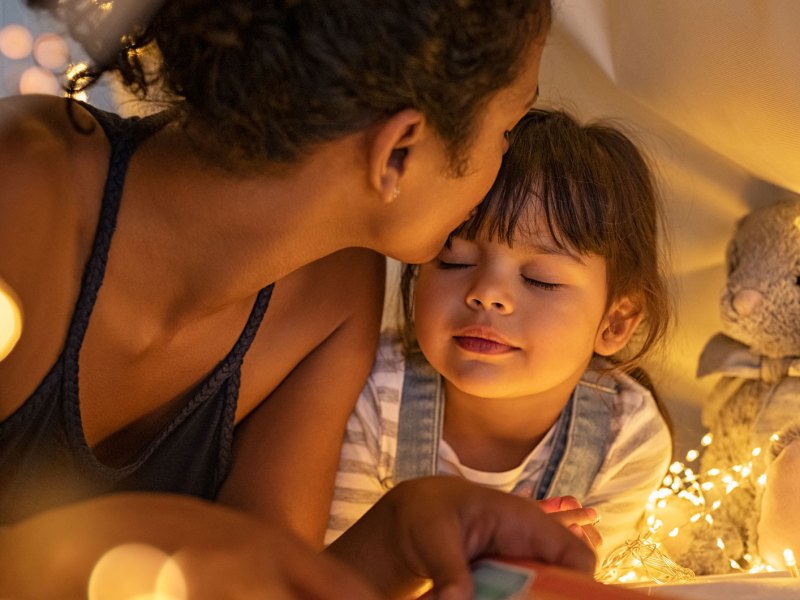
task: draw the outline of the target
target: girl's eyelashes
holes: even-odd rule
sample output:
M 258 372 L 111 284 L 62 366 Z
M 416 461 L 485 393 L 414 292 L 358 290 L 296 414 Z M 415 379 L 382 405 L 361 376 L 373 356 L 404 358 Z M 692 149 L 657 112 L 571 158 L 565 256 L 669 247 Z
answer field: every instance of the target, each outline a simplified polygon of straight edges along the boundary
M 522 275 L 522 277 L 525 283 L 531 286 L 542 289 L 548 291 L 553 291 L 561 287 L 562 284 L 545 282 Z
M 472 265 L 466 263 L 452 262 L 445 261 L 441 259 L 436 260 L 438 268 L 445 270 L 452 270 L 463 269 L 467 268 Z

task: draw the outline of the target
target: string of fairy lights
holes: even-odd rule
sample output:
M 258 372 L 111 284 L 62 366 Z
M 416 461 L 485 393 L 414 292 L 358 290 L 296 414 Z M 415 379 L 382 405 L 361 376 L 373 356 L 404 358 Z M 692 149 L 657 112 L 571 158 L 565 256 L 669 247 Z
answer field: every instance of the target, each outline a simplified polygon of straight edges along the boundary
M 658 584 L 690 582 L 696 575 L 692 570 L 677 563 L 673 558 L 674 548 L 680 546 L 681 538 L 696 535 L 697 531 L 692 529 L 695 524 L 706 524 L 710 532 L 719 511 L 723 510 L 732 493 L 746 485 L 762 488 L 766 485 L 766 473 L 755 476 L 753 460 L 739 464 L 715 466 L 697 474 L 691 465 L 697 462 L 701 454 L 696 448 L 686 453 L 686 463 L 678 461 L 671 464 L 660 488 L 651 494 L 645 510 L 645 531 L 637 538 L 630 540 L 608 556 L 595 575 L 598 580 L 607 583 L 651 583 Z M 710 540 L 728 567 L 728 572 L 749 573 L 770 572 L 780 570 L 769 564 L 759 555 L 737 549 L 730 549 L 720 535 Z M 797 578 L 800 574 L 793 551 L 787 547 L 783 552 L 784 569 Z M 706 451 L 713 441 L 712 435 L 708 433 L 701 439 L 701 445 Z M 762 455 L 762 448 L 756 447 L 749 452 L 752 460 Z M 779 438 L 775 433 L 770 440 L 776 442 Z

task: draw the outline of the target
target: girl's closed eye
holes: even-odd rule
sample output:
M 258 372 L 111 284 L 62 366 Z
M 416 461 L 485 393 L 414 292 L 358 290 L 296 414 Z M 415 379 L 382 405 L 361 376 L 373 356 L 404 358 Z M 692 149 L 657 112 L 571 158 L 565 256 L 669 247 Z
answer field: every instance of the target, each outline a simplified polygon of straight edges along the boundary
M 553 291 L 559 289 L 563 285 L 559 283 L 552 283 L 543 281 L 533 278 L 522 275 L 522 277 L 525 283 L 531 286 L 548 291 Z
M 437 258 L 436 262 L 438 269 L 449 270 L 464 269 L 474 265 L 455 259 L 449 259 L 445 260 L 441 258 Z

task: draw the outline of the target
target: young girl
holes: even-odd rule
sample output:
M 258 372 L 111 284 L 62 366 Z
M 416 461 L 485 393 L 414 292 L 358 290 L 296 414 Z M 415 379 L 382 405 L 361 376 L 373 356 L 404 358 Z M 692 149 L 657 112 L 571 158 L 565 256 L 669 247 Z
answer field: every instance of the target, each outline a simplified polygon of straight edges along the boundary
M 657 244 L 658 205 L 654 183 L 640 152 L 620 131 L 600 124 L 582 126 L 566 113 L 535 110 L 519 123 L 495 184 L 471 220 L 455 231 L 436 259 L 418 266 L 405 266 L 402 288 L 406 316 L 405 344 L 392 332 L 384 334 L 371 376 L 349 420 L 326 539 L 330 543 L 384 493 L 402 480 L 436 473 L 455 475 L 487 486 L 531 498 L 571 495 L 597 511 L 604 552 L 635 536 L 646 499 L 661 480 L 671 454 L 670 431 L 650 391 L 628 373 L 663 335 L 668 324 L 668 304 Z

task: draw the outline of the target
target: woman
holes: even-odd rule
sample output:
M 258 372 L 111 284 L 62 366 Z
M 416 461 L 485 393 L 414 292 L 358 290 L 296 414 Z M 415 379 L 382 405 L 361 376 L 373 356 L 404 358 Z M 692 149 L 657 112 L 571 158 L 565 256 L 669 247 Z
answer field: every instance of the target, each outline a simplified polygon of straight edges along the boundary
M 548 2 L 304 2 L 173 0 L 125 37 L 126 46 L 114 54 L 92 43 L 96 2 L 57 3 L 77 38 L 134 90 L 151 90 L 152 74 L 140 66 L 146 49 L 158 48 L 159 92 L 175 96 L 173 109 L 143 120 L 122 120 L 72 101 L 50 98 L 13 98 L 2 102 L 2 274 L 18 293 L 28 325 L 14 352 L 0 366 L 0 518 L 9 525 L 1 558 L 13 567 L 1 579 L 5 596 L 82 595 L 92 566 L 106 549 L 134 540 L 176 553 L 194 598 L 312 595 L 322 597 L 370 597 L 364 582 L 304 549 L 293 534 L 320 548 L 345 422 L 372 362 L 380 314 L 384 253 L 411 263 L 430 259 L 489 189 L 506 146 L 505 135 L 535 101 L 539 61 L 551 11 Z M 484 551 L 520 552 L 576 565 L 588 563 L 585 551 L 538 511 L 444 481 L 432 480 L 403 487 L 328 551 L 347 561 L 385 594 L 406 591 L 427 577 L 468 594 L 466 559 Z M 523 514 L 530 525 L 519 539 L 517 521 Z

